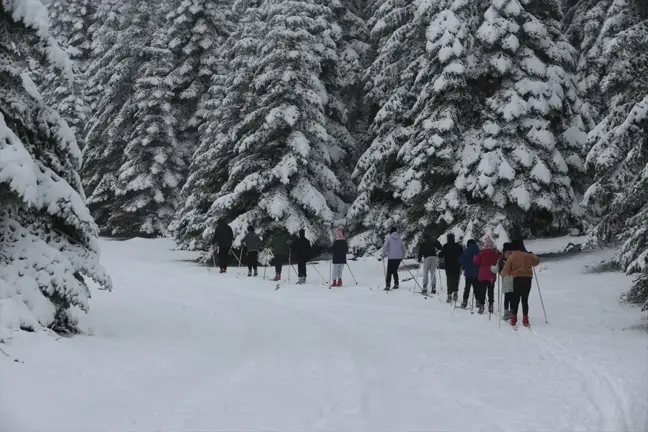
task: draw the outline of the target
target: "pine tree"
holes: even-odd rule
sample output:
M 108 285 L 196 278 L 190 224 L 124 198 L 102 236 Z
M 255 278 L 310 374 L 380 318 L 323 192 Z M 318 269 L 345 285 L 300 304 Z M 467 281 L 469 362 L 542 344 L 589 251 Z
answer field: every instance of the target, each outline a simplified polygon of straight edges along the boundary
M 599 221 L 593 232 L 603 245 L 620 239 L 622 244 L 619 257 L 619 261 L 628 274 L 639 273 L 633 288 L 626 296 L 628 300 L 645 305 L 643 309 L 648 309 L 648 86 L 648 53 L 645 48 L 648 43 L 648 8 L 642 1 L 616 0 L 605 4 L 605 17 L 595 40 L 582 55 L 596 66 L 598 73 L 590 84 L 595 88 L 591 93 L 608 102 L 598 110 L 602 117 L 587 139 L 591 149 L 587 157 L 587 164 L 595 174 L 595 181 L 587 190 L 584 201 L 594 218 Z
M 332 10 L 317 0 L 300 1 L 266 0 L 252 3 L 239 24 L 240 28 L 231 38 L 227 48 L 227 60 L 231 68 L 226 85 L 226 97 L 221 106 L 221 128 L 211 130 L 218 136 L 211 146 L 205 146 L 195 160 L 208 159 L 197 171 L 192 168 L 189 182 L 199 187 L 186 199 L 186 206 L 180 213 L 176 227 L 180 243 L 203 249 L 209 241 L 217 220 L 222 217 L 233 220 L 232 226 L 239 234 L 250 224 L 259 227 L 261 232 L 281 227 L 293 233 L 304 227 L 308 237 L 318 243 L 328 243 L 330 239 L 329 225 L 344 211 L 344 186 L 335 173 L 335 167 L 345 165 L 353 140 L 343 126 L 338 107 L 331 103 L 336 100 L 336 75 L 337 49 Z
M 77 171 L 81 164 L 81 154 L 71 130 L 54 109 L 48 107 L 27 73 L 29 58 L 40 59 L 62 70 L 70 79 L 72 71 L 69 60 L 49 33 L 47 10 L 37 1 L 11 0 L 0 3 L 0 46 L 4 54 L 0 63 L 0 329 L 8 327 L 35 328 L 47 326 L 57 331 L 75 331 L 76 320 L 68 313 L 72 305 L 87 312 L 90 293 L 85 278 L 90 277 L 107 289 L 111 288 L 110 279 L 98 262 L 97 229 L 85 205 Z
M 155 31 L 157 16 L 152 7 L 146 7 L 136 2 L 126 2 L 116 6 L 112 20 L 106 20 L 103 28 L 98 30 L 97 47 L 107 46 L 114 41 L 93 63 L 89 71 L 92 86 L 103 89 L 103 97 L 99 102 L 88 129 L 88 145 L 84 170 L 87 177 L 85 181 L 89 206 L 102 232 L 118 236 L 153 236 L 164 234 L 174 212 L 184 173 L 184 151 L 176 140 L 177 115 L 173 103 L 172 83 L 168 77 L 173 67 L 173 58 L 167 49 L 165 36 Z
M 235 20 L 230 1 L 187 0 L 182 2 L 174 9 L 167 14 L 166 19 L 170 26 L 167 31 L 168 47 L 175 57 L 175 66 L 170 75 L 176 100 L 173 104 L 181 106 L 181 132 L 183 142 L 193 143 L 198 141 L 197 134 L 202 125 L 204 118 L 212 107 L 209 103 L 212 99 L 211 94 L 206 94 L 213 81 L 226 73 L 222 53 L 223 45 L 234 30 Z
M 577 93 L 574 76 L 576 52 L 561 31 L 561 7 L 558 1 L 512 0 L 493 0 L 484 15 L 484 21 L 476 34 L 481 46 L 480 57 L 484 70 L 480 78 L 486 109 L 481 127 L 466 136 L 459 175 L 454 184 L 463 195 L 458 207 L 464 212 L 463 223 L 476 227 L 493 226 L 501 222 L 518 236 L 522 227 L 563 227 L 577 225 L 581 212 L 577 205 L 583 168 L 584 144 L 588 127 L 588 115 Z
M 77 138 L 78 145 L 83 149 L 85 146 L 84 129 L 89 117 L 90 109 L 84 94 L 84 75 L 91 57 L 91 42 L 89 28 L 92 24 L 95 7 L 93 2 L 89 0 L 52 0 L 48 6 L 51 25 L 51 33 L 57 41 L 65 50 L 72 61 L 75 79 L 71 81 L 64 78 L 55 70 L 50 68 L 42 73 L 44 79 L 38 83 L 46 103 L 56 109 L 71 128 Z
M 347 215 L 347 221 L 357 234 L 352 243 L 358 249 L 370 248 L 379 244 L 383 235 L 390 226 L 403 220 L 405 213 L 402 203 L 395 195 L 395 189 L 389 176 L 397 167 L 397 156 L 400 149 L 409 136 L 411 120 L 408 115 L 414 101 L 414 96 L 411 92 L 416 75 L 411 68 L 425 52 L 425 42 L 419 28 L 411 24 L 417 4 L 406 0 L 387 0 L 374 2 L 371 6 L 372 16 L 369 21 L 370 37 L 377 56 L 365 73 L 366 103 L 372 105 L 371 122 L 367 136 L 368 145 L 357 163 L 353 175 L 358 185 L 357 195 Z

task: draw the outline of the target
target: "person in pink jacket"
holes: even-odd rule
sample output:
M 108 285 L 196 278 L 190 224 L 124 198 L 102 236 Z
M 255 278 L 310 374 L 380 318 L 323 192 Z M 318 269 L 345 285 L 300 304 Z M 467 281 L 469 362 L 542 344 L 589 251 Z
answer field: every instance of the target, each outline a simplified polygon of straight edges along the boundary
M 477 289 L 475 289 L 475 295 L 479 306 L 478 313 L 483 315 L 485 306 L 486 292 L 488 292 L 489 302 L 489 313 L 493 313 L 494 306 L 494 288 L 497 275 L 491 270 L 491 266 L 496 266 L 501 254 L 494 246 L 494 242 L 490 236 L 484 239 L 483 249 L 473 259 L 475 265 L 479 266 L 478 275 L 478 280 Z

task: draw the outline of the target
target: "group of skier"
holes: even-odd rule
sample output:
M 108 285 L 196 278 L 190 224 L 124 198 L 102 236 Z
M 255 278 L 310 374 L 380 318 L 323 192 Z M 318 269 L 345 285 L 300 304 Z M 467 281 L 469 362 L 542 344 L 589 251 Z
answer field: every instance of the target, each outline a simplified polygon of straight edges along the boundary
M 270 247 L 273 256 L 272 263 L 275 269 L 275 276 L 271 280 L 280 282 L 282 275 L 282 269 L 285 262 L 291 265 L 293 261 L 297 263 L 298 284 L 305 284 L 307 276 L 307 263 L 312 257 L 312 249 L 310 241 L 306 237 L 305 229 L 301 229 L 297 238 L 293 239 L 286 231 L 282 230 L 274 233 L 270 243 Z M 347 263 L 348 245 L 340 226 L 336 230 L 336 238 L 331 247 L 332 281 L 331 286 L 336 287 L 342 286 L 342 276 L 344 267 Z M 215 241 L 218 246 L 218 259 L 221 273 L 226 273 L 229 262 L 229 256 L 233 244 L 234 236 L 232 228 L 224 220 L 220 219 L 214 235 Z M 258 276 L 258 262 L 262 244 L 261 239 L 253 226 L 249 226 L 246 234 L 240 243 L 246 251 L 246 261 L 248 268 L 248 276 Z
M 458 289 L 461 272 L 463 269 L 465 284 L 461 308 L 467 308 L 472 288 L 479 315 L 485 312 L 487 296 L 489 313 L 494 313 L 495 285 L 498 275 L 501 277 L 501 287 L 504 298 L 502 319 L 509 320 L 514 327 L 517 323 L 519 303 L 522 303 L 522 324 L 529 327 L 529 310 L 528 301 L 534 273 L 533 268 L 539 264 L 539 257 L 527 251 L 522 240 L 518 240 L 504 244 L 501 253 L 495 246 L 491 237 L 485 237 L 481 250 L 475 239 L 468 240 L 465 249 L 455 241 L 454 235 L 448 234 L 446 245 L 442 245 L 430 236 L 426 236 L 419 249 L 418 261 L 423 264 L 424 275 L 422 293 L 427 295 L 428 275 L 431 274 L 431 292 L 436 294 L 436 283 L 435 272 L 439 258 L 444 260 L 447 283 L 447 304 L 458 300 Z
M 499 275 L 501 279 L 501 288 L 504 295 L 502 319 L 509 320 L 514 327 L 517 323 L 518 308 L 521 302 L 523 315 L 522 320 L 524 326 L 529 326 L 528 301 L 532 284 L 533 268 L 539 264 L 539 258 L 526 250 L 521 239 L 504 244 L 501 253 L 495 246 L 491 237 L 484 238 L 481 249 L 474 239 L 467 240 L 466 248 L 456 242 L 454 234 L 448 234 L 444 246 L 435 238 L 426 232 L 418 251 L 418 262 L 423 266 L 422 294 L 436 294 L 437 280 L 436 273 L 439 263 L 443 260 L 446 275 L 447 303 L 458 302 L 460 279 L 463 270 L 465 284 L 461 306 L 466 309 L 470 298 L 471 288 L 480 315 L 485 312 L 487 298 L 489 314 L 494 312 L 495 284 Z M 298 284 L 306 283 L 308 262 L 312 257 L 312 248 L 303 228 L 295 240 L 285 231 L 276 232 L 270 242 L 275 270 L 273 281 L 280 281 L 283 265 L 287 259 L 290 266 L 295 260 L 298 270 Z M 396 227 L 392 227 L 384 242 L 381 252 L 381 260 L 387 258 L 386 267 L 383 260 L 386 286 L 385 290 L 395 289 L 399 288 L 398 270 L 406 254 L 406 249 Z M 343 234 L 342 228 L 338 226 L 331 248 L 331 287 L 342 287 L 342 271 L 347 264 L 348 244 Z M 220 220 L 214 237 L 218 244 L 220 272 L 225 273 L 228 267 L 229 255 L 234 239 L 233 232 L 225 220 Z M 262 243 L 253 226 L 249 226 L 246 234 L 242 240 L 242 245 L 247 251 L 248 276 L 258 276 L 258 259 Z

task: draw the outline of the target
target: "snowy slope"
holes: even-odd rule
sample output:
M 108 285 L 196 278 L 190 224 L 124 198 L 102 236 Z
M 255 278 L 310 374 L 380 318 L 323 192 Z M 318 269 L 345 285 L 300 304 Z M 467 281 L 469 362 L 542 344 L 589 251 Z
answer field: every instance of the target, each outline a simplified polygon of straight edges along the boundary
M 535 285 L 531 298 L 532 329 L 515 331 L 493 319 L 453 308 L 440 301 L 410 294 L 413 281 L 404 282 L 398 292 L 380 291 L 382 266 L 374 260 L 351 263 L 361 285 L 355 286 L 345 269 L 345 288 L 328 290 L 309 269 L 310 286 L 283 285 L 277 292 L 273 283 L 239 276 L 238 268 L 223 276 L 191 263 L 192 253 L 174 252 L 168 240 L 135 240 L 124 242 L 103 241 L 103 261 L 113 277 L 114 293 L 94 292 L 90 313 L 81 319 L 93 335 L 57 340 L 49 334 L 16 332 L 10 343 L 0 346 L 10 357 L 0 354 L 0 431 L 5 432 L 76 432 L 228 430 L 379 431 L 394 430 L 513 431 L 529 430 L 574 431 L 644 431 L 647 425 L 648 354 L 646 333 L 635 327 L 641 321 L 638 309 L 617 304 L 616 297 L 630 285 L 630 279 L 618 273 L 583 275 L 578 272 L 585 265 L 602 259 L 592 254 L 542 264 L 538 272 L 549 319 L 545 325 Z M 329 264 L 321 263 L 318 269 L 326 275 Z

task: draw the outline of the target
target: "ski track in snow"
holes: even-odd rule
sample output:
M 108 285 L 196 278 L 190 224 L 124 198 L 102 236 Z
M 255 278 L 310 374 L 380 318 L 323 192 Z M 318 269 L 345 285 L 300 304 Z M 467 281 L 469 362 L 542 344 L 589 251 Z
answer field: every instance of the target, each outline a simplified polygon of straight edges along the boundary
M 383 431 L 392 430 L 522 431 L 644 431 L 647 425 L 648 373 L 646 332 L 627 330 L 641 319 L 638 310 L 615 301 L 631 280 L 622 274 L 580 275 L 580 268 L 601 258 L 589 255 L 542 264 L 538 272 L 550 324 L 545 324 L 535 284 L 530 301 L 532 329 L 513 331 L 506 322 L 498 330 L 498 318 L 453 308 L 444 302 L 411 295 L 414 281 L 402 282 L 400 290 L 388 293 L 375 289 L 382 281 L 382 265 L 374 260 L 350 262 L 361 284 L 356 286 L 345 268 L 345 287 L 329 289 L 309 266 L 309 284 L 301 286 L 283 282 L 278 292 L 273 282 L 245 277 L 246 269 L 231 268 L 225 276 L 183 260 L 195 255 L 173 250 L 170 240 L 136 240 L 124 242 L 102 241 L 104 263 L 112 275 L 115 288 L 112 293 L 94 291 L 89 315 L 81 315 L 82 324 L 92 329 L 92 335 L 56 340 L 46 333 L 14 333 L 14 339 L 2 347 L 12 358 L 0 354 L 0 424 L 2 432 L 73 432 L 235 430 Z M 329 274 L 327 261 L 317 267 L 323 275 Z

